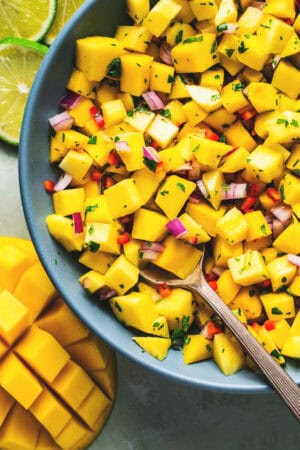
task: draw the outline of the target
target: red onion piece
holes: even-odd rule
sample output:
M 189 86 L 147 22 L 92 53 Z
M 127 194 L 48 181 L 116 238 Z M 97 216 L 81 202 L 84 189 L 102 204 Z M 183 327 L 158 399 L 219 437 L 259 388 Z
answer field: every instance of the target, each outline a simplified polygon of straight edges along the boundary
M 298 267 L 300 267 L 300 256 L 298 256 L 294 254 L 287 254 L 287 258 L 290 263 Z
M 166 106 L 159 96 L 155 91 L 148 91 L 144 93 L 143 92 L 142 96 L 148 105 L 152 112 L 153 111 L 154 111 L 162 109 Z
M 272 235 L 274 239 L 278 237 L 285 228 L 285 225 L 278 219 L 274 218 L 272 225 Z
M 83 224 L 82 217 L 80 212 L 74 212 L 72 216 L 73 219 L 74 231 L 75 234 L 79 234 L 83 232 Z
M 57 131 L 62 131 L 67 130 L 71 128 L 73 124 L 73 118 L 69 115 L 68 111 L 64 111 L 64 112 L 57 114 L 53 116 L 48 119 L 49 123 L 54 130 Z
M 152 261 L 156 260 L 159 254 L 159 253 L 154 251 L 149 248 L 140 251 L 141 259 L 143 260 Z
M 116 291 L 112 289 L 104 288 L 100 291 L 98 299 L 101 301 L 109 300 L 110 299 L 118 295 Z
M 197 185 L 200 191 L 204 198 L 208 198 L 208 193 L 205 187 L 203 182 L 201 181 L 203 180 L 198 180 L 197 183 Z
M 67 173 L 63 173 L 65 174 L 62 174 L 57 182 L 54 186 L 53 190 L 57 192 L 63 190 L 70 184 L 72 180 L 72 176 Z
M 167 43 L 165 40 L 160 47 L 159 52 L 159 56 L 162 61 L 166 64 L 171 66 L 173 63 L 171 55 L 171 47 Z
M 162 244 L 158 242 L 142 242 L 141 245 L 141 249 L 142 251 L 151 249 L 150 250 L 155 252 L 157 253 L 161 253 L 165 248 L 166 247 Z
M 250 6 L 257 9 L 262 10 L 263 10 L 263 9 L 265 6 L 265 2 L 258 1 L 254 1 L 248 6 Z
M 231 183 L 225 186 L 221 192 L 221 196 L 222 200 L 233 200 L 245 198 L 247 197 L 247 183 Z
M 72 109 L 80 103 L 80 102 L 83 98 L 82 96 L 73 92 L 67 94 L 60 100 L 59 104 L 60 106 L 66 109 Z
M 192 193 L 189 198 L 189 202 L 194 203 L 200 203 L 201 201 L 201 197 L 195 193 Z
M 153 147 L 149 146 L 144 146 L 143 149 L 143 156 L 148 159 L 156 162 L 160 162 L 159 154 L 158 153 Z
M 126 141 L 118 141 L 115 143 L 115 147 L 117 151 L 121 151 L 121 152 L 125 151 L 126 152 L 130 152 L 131 150 L 131 149 Z
M 286 226 L 291 223 L 292 217 L 292 208 L 289 206 L 284 204 L 280 204 L 275 206 L 270 209 L 271 213 L 284 225 Z
M 171 234 L 176 238 L 180 238 L 184 236 L 187 232 L 187 230 L 185 226 L 183 224 L 180 219 L 176 218 L 166 224 L 166 227 Z

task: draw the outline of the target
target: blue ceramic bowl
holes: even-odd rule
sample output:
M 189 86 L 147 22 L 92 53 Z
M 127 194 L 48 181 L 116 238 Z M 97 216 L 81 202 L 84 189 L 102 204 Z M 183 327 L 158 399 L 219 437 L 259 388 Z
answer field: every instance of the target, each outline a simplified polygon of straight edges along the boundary
M 108 309 L 102 308 L 89 299 L 84 293 L 77 280 L 85 270 L 77 261 L 77 257 L 68 253 L 53 240 L 48 233 L 45 223 L 45 217 L 53 211 L 51 197 L 44 191 L 43 184 L 44 179 L 56 179 L 57 171 L 49 165 L 48 118 L 58 112 L 58 103 L 65 93 L 65 86 L 74 63 L 75 40 L 90 35 L 113 35 L 117 25 L 127 21 L 125 6 L 125 0 L 88 0 L 69 22 L 51 47 L 45 58 L 33 85 L 24 118 L 21 139 L 19 162 L 21 195 L 26 219 L 32 239 L 42 263 L 53 283 L 69 305 L 88 327 L 117 351 L 163 376 L 201 388 L 221 391 L 250 393 L 267 392 L 269 389 L 260 376 L 248 370 L 243 370 L 230 377 L 224 376 L 213 361 L 206 361 L 191 365 L 184 364 L 181 352 L 171 351 L 162 363 L 145 353 L 131 340 L 132 332 L 121 325 Z M 289 362 L 287 369 L 291 376 L 300 384 L 300 367 Z

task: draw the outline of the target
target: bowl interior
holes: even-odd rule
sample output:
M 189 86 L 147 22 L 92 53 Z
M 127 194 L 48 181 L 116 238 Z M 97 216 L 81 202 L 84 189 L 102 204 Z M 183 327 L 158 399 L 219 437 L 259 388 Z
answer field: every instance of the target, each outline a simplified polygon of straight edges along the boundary
M 77 255 L 69 254 L 52 239 L 48 233 L 45 223 L 45 217 L 53 211 L 51 198 L 43 189 L 43 180 L 57 178 L 57 170 L 49 164 L 48 117 L 57 113 L 59 100 L 64 96 L 66 84 L 74 64 L 75 44 L 76 39 L 90 35 L 113 35 L 118 24 L 127 23 L 125 0 L 88 0 L 69 22 L 51 47 L 45 58 L 33 85 L 25 113 L 21 137 L 19 164 L 19 174 L 21 194 L 26 221 L 33 241 L 42 263 L 56 288 L 79 317 L 99 336 L 116 350 L 139 363 L 177 381 L 208 389 L 235 392 L 264 392 L 269 390 L 263 379 L 246 369 L 230 377 L 225 377 L 211 360 L 188 366 L 184 364 L 181 352 L 171 351 L 165 360 L 161 362 L 142 352 L 140 348 L 131 340 L 132 332 L 122 326 L 113 316 L 108 308 L 101 307 L 86 296 L 78 282 L 78 277 L 86 270 L 79 264 Z M 288 363 L 288 373 L 300 384 L 300 375 L 299 366 Z

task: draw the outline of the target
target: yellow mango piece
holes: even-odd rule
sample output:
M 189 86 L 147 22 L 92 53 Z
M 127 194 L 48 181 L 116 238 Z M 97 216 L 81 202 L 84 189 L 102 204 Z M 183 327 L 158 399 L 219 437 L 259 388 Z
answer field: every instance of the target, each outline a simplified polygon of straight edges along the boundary
M 261 211 L 254 211 L 248 213 L 244 216 L 248 226 L 246 241 L 250 241 L 271 235 L 273 233 L 272 232 L 264 216 Z
M 263 12 L 257 8 L 251 7 L 253 6 L 248 6 L 243 12 L 239 18 L 238 21 L 238 28 L 235 32 L 239 35 L 242 35 L 255 33 L 263 18 Z
M 222 100 L 224 108 L 230 113 L 234 113 L 248 106 L 249 102 L 244 95 L 243 92 L 244 85 L 239 81 L 241 80 L 237 79 L 227 84 L 223 87 L 221 94 L 222 94 Z
M 95 81 L 101 81 L 106 75 L 108 66 L 114 58 L 118 58 L 126 52 L 121 42 L 114 38 L 99 36 L 92 36 L 76 40 L 76 67 L 82 71 L 86 76 L 88 80 Z
M 181 6 L 173 0 L 159 0 L 151 9 L 143 21 L 143 24 L 154 36 L 158 37 L 166 30 L 170 23 L 176 16 L 181 10 Z
M 30 411 L 33 415 L 45 428 L 49 432 L 51 436 L 55 438 L 64 428 L 71 419 L 72 418 L 72 414 L 54 394 L 48 389 L 45 386 L 41 394 L 30 407 Z
M 85 292 L 89 295 L 93 294 L 105 286 L 105 280 L 104 275 L 101 274 L 96 271 L 92 270 L 90 270 L 79 277 L 78 281 L 82 286 Z
M 198 224 L 188 213 L 183 213 L 179 218 L 179 219 L 184 226 L 186 228 L 187 232 L 183 237 L 184 240 L 190 243 L 197 244 L 205 242 L 207 242 L 210 240 L 210 236 L 206 233 L 202 226 L 203 225 Z
M 101 251 L 111 253 L 116 255 L 120 254 L 120 247 L 117 241 L 117 235 L 118 237 L 117 229 L 113 224 L 109 224 L 97 222 L 89 222 L 87 225 L 87 229 L 85 235 L 84 246 L 88 249 L 93 252 Z
M 37 378 L 18 357 L 11 353 L 0 361 L 0 386 L 4 389 L 21 405 L 27 410 L 42 392 L 43 388 Z
M 0 294 L 0 335 L 3 340 L 9 345 L 13 344 L 16 340 L 29 326 L 31 322 L 28 308 L 22 304 L 19 300 L 8 291 L 4 289 Z
M 289 357 L 299 359 L 300 357 L 300 336 L 295 336 L 291 335 L 293 336 L 288 336 L 285 343 L 283 348 L 282 349 L 282 354 Z
M 266 183 L 270 183 L 274 179 L 280 176 L 283 172 L 283 157 L 281 153 L 270 147 L 259 145 L 252 152 L 246 160 L 246 173 Z
M 274 360 L 280 364 L 283 365 L 285 364 L 285 360 L 284 358 L 277 347 L 270 334 L 263 325 L 259 330 L 258 333 L 258 340 L 266 350 L 269 354 L 270 353 Z
M 231 113 L 230 113 L 223 107 L 222 107 L 217 110 L 209 114 L 204 120 L 206 124 L 215 129 L 221 133 L 223 133 L 236 119 L 236 118 L 235 114 Z
M 130 214 L 134 212 L 144 204 L 143 200 L 138 189 L 135 184 L 133 179 L 129 178 L 121 181 L 108 188 L 104 190 L 104 195 L 106 198 L 113 217 L 114 218 L 118 218 Z
M 172 47 L 173 47 L 180 42 L 196 34 L 196 32 L 192 26 L 188 23 L 179 21 L 180 20 L 178 16 L 177 15 L 176 19 L 166 31 L 165 34 L 167 43 Z M 190 4 L 192 3 L 188 2 L 190 6 Z
M 1 427 L 9 412 L 14 404 L 14 400 L 1 386 L 0 389 L 0 427 Z
M 58 298 L 38 319 L 37 322 L 38 327 L 46 331 L 55 337 L 56 340 L 63 346 L 79 341 L 87 337 L 89 333 L 88 329 L 77 317 L 70 309 L 61 298 Z
M 235 244 L 229 244 L 226 240 L 219 236 L 216 236 L 213 243 L 213 249 L 214 265 L 222 267 L 228 267 L 228 259 L 231 257 L 238 256 L 243 253 L 243 246 L 242 242 L 238 242 Z
M 164 116 L 160 114 L 156 114 L 155 118 L 151 122 L 151 123 L 147 129 L 147 133 L 160 147 L 165 148 L 170 144 L 177 134 L 179 129 L 173 122 Z
M 105 369 L 110 358 L 112 354 L 111 349 L 103 342 L 99 340 L 91 333 L 89 336 L 79 341 L 66 346 L 67 352 L 71 355 L 71 359 L 81 366 L 87 371 L 96 370 L 101 370 Z
M 79 258 L 79 262 L 85 266 L 97 271 L 102 274 L 104 274 L 108 269 L 112 263 L 116 258 L 117 257 L 113 255 L 108 253 L 100 252 L 102 251 L 93 252 L 89 250 L 85 250 L 80 256 Z
M 268 51 L 265 47 L 261 42 L 256 34 L 250 34 L 246 33 L 240 37 L 237 56 L 239 62 L 252 69 L 257 71 L 261 71 L 264 67 L 269 57 Z
M 94 106 L 94 104 L 92 100 L 87 98 L 88 97 L 84 97 L 81 101 L 76 104 L 70 111 L 69 113 L 70 115 L 73 119 L 73 124 L 76 126 L 80 127 L 84 127 L 87 122 L 91 119 L 95 125 L 95 122 L 91 114 L 91 110 Z
M 256 320 L 261 318 L 263 308 L 261 301 L 255 290 L 255 289 L 247 287 L 242 287 L 237 293 L 229 304 L 230 309 L 235 310 L 241 309 L 247 320 Z
M 139 274 L 139 270 L 134 264 L 127 260 L 124 255 L 120 255 L 112 264 L 107 271 L 104 276 L 105 284 L 115 291 L 120 295 L 124 294 L 137 283 Z
M 192 149 L 192 153 L 199 163 L 209 167 L 211 169 L 217 169 L 220 163 L 222 157 L 227 153 L 232 150 L 232 146 L 226 144 L 218 141 L 214 141 L 198 136 L 193 139 L 194 146 Z
M 107 363 L 106 369 L 99 369 L 88 372 L 89 375 L 97 384 L 107 396 L 109 398 L 113 400 L 115 399 L 117 384 L 116 357 L 112 354 Z
M 93 163 L 93 159 L 88 153 L 84 151 L 80 152 L 74 150 L 70 150 L 65 156 L 60 163 L 59 166 L 60 169 L 65 172 L 72 176 L 73 180 L 79 183 L 83 182 L 87 175 L 88 171 L 91 167 Z
M 39 261 L 24 272 L 13 292 L 13 293 L 24 306 L 28 308 L 30 318 L 33 322 L 40 313 L 54 298 L 57 294 L 56 289 L 48 277 L 41 263 Z
M 113 141 L 107 133 L 99 129 L 95 135 L 91 136 L 85 146 L 85 150 L 93 159 L 94 165 L 102 166 L 106 164 L 110 152 L 113 148 Z
M 188 92 L 191 97 L 203 110 L 207 112 L 211 112 L 216 110 L 222 106 L 222 99 L 218 89 L 205 86 L 197 85 L 187 85 L 186 88 Z
M 293 297 L 285 292 L 281 292 L 279 293 L 274 293 L 264 294 L 260 296 L 262 302 L 267 315 L 268 319 L 272 320 L 287 319 L 295 317 L 295 305 Z
M 18 342 L 15 348 L 15 352 L 43 379 L 48 382 L 52 382 L 66 364 L 71 357 L 52 335 L 45 331 L 40 329 L 36 326 L 32 326 L 22 340 Z
M 40 426 L 33 416 L 26 411 L 21 405 L 15 404 L 6 420 L 0 430 L 0 444 L 1 448 L 9 450 L 30 450 L 36 448 L 36 443 L 38 438 L 38 434 L 40 430 Z
M 256 147 L 256 142 L 253 138 L 249 132 L 244 126 L 241 121 L 238 120 L 229 127 L 224 131 L 224 135 L 228 144 L 232 145 L 234 147 L 241 147 L 250 152 Z M 244 167 L 245 167 L 247 159 L 248 158 L 240 160 Z M 230 155 L 231 156 L 234 154 Z M 237 155 L 236 156 L 237 159 Z
M 222 172 L 218 170 L 214 170 L 206 171 L 202 176 L 202 181 L 206 190 L 208 194 L 208 200 L 211 205 L 217 210 L 219 209 L 222 199 L 221 194 L 223 190 L 223 187 L 225 183 L 225 179 Z
M 51 436 L 47 431 L 46 429 L 42 428 L 41 427 L 38 437 L 35 449 L 38 450 L 59 450 L 59 447 Z
M 282 60 L 278 65 L 275 70 L 273 75 L 272 82 L 271 82 L 273 86 L 286 94 L 293 99 L 296 99 L 299 95 L 300 91 L 299 82 L 299 76 L 300 78 L 299 71 L 293 65 L 286 61 Z
M 145 208 L 141 208 L 135 212 L 134 216 L 132 232 L 132 237 L 135 239 L 141 239 L 147 241 L 160 241 L 166 236 L 167 232 L 166 226 L 169 221 L 167 217 L 155 211 L 149 210 Z
M 191 324 L 193 317 L 193 307 L 192 303 L 193 299 L 190 291 L 180 288 L 173 288 L 169 296 L 160 300 L 156 305 L 158 311 L 161 315 L 166 317 L 168 324 L 169 328 L 173 330 L 177 328 L 181 328 L 182 324 L 182 319 L 185 317 L 187 321 Z
M 78 94 L 86 97 L 93 98 L 95 97 L 95 89 L 98 85 L 98 81 L 91 81 L 87 78 L 85 73 L 80 70 L 75 68 L 72 71 L 66 86 L 66 88 Z
M 247 286 L 261 282 L 269 278 L 268 271 L 261 254 L 256 250 L 248 250 L 243 254 L 237 257 L 231 258 L 228 261 L 228 265 L 232 275 L 234 281 L 242 286 Z
M 220 276 L 217 281 L 217 290 L 218 294 L 226 304 L 229 304 L 234 298 L 238 293 L 240 289 L 240 285 L 234 282 L 231 274 L 230 270 L 225 270 Z
M 116 39 L 123 44 L 124 48 L 131 51 L 135 52 L 146 53 L 147 47 L 148 42 L 151 41 L 152 35 L 146 28 L 145 26 L 127 25 L 119 25 L 116 31 L 115 36 Z
M 275 258 L 267 264 L 267 267 L 272 285 L 273 292 L 277 290 L 290 284 L 294 278 L 296 274 L 297 270 L 296 266 L 290 263 L 287 258 L 287 255 Z
M 28 256 L 26 252 L 21 248 L 19 248 L 12 243 L 14 242 L 3 242 L 1 246 L 0 259 L 0 285 L 7 290 L 12 291 L 16 285 L 20 277 L 24 271 L 32 264 L 32 260 Z
M 171 339 L 155 337 L 151 337 L 147 336 L 148 337 L 133 337 L 132 340 L 141 347 L 144 351 L 148 353 L 155 358 L 161 361 L 162 360 L 166 358 L 169 349 L 171 345 Z
M 243 368 L 245 363 L 245 357 L 242 348 L 238 342 L 234 340 L 229 334 L 220 333 L 215 335 L 213 345 L 213 357 L 216 363 L 222 372 L 226 375 L 231 375 L 237 372 Z
M 277 237 L 273 243 L 274 248 L 280 252 L 297 254 L 300 253 L 300 222 L 294 222 L 284 229 L 284 231 Z
M 298 203 L 299 202 L 300 188 L 300 179 L 296 176 L 293 175 L 289 173 L 286 173 L 279 183 L 279 190 L 281 194 L 282 198 L 286 204 L 293 205 Z
M 164 182 L 158 191 L 155 200 L 156 204 L 159 206 L 169 219 L 174 219 L 177 215 L 191 194 L 194 190 L 196 186 L 194 182 L 184 179 L 176 175 L 170 175 Z
M 219 218 L 223 216 L 226 210 L 224 206 L 222 206 L 217 210 L 216 210 L 204 202 L 195 203 L 189 202 L 186 207 L 186 211 L 197 223 L 201 224 L 206 233 L 214 238 L 216 235 L 216 224 Z
M 121 63 L 121 67 L 120 90 L 125 93 L 128 93 L 135 96 L 140 96 L 144 92 L 145 92 L 149 89 L 151 72 L 151 64 L 153 60 L 152 56 L 145 54 L 133 53 L 129 53 L 131 54 L 124 55 L 120 57 Z
M 174 274 L 183 279 L 193 272 L 196 266 L 199 262 L 202 256 L 202 252 L 196 248 L 182 241 L 177 239 L 172 236 L 169 236 L 162 242 L 165 247 L 164 251 L 159 255 L 153 263 L 158 266 Z M 182 261 L 186 261 L 184 265 L 182 265 Z
M 183 350 L 183 358 L 185 364 L 189 364 L 207 359 L 212 358 L 213 354 L 213 341 L 206 339 L 201 333 L 196 335 L 187 335 L 187 342 L 184 343 Z
M 208 113 L 197 104 L 194 100 L 190 100 L 183 105 L 183 111 L 186 117 L 188 122 L 192 127 L 195 126 L 201 122 L 206 118 Z
M 84 426 L 81 421 L 74 417 L 73 416 L 63 429 L 55 438 L 55 440 L 60 447 L 65 450 L 72 448 L 79 448 L 77 449 L 84 448 L 91 440 L 91 431 Z M 89 436 L 89 438 L 86 437 Z
M 54 211 L 56 213 L 64 216 L 68 216 L 76 212 L 82 212 L 84 203 L 84 188 L 75 188 L 73 189 L 68 189 L 57 192 L 54 193 L 52 197 L 53 201 Z
M 104 393 L 96 386 L 95 386 L 88 395 L 76 410 L 78 414 L 82 419 L 92 430 L 96 431 L 99 426 L 98 425 L 99 421 L 104 424 L 110 412 L 112 404 L 110 399 L 108 399 Z
M 216 53 L 217 46 L 215 33 L 205 32 L 204 33 L 195 35 L 184 40 L 172 48 L 171 52 L 173 64 L 175 68 L 176 73 L 204 72 L 211 67 L 219 62 L 217 51 Z M 197 57 L 201 53 L 202 58 Z
M 225 215 L 217 220 L 216 227 L 216 233 L 231 245 L 233 245 L 244 240 L 246 238 L 248 231 L 248 226 L 247 222 L 243 213 L 235 207 L 233 207 L 225 213 Z
M 154 61 L 151 66 L 150 83 L 150 91 L 157 91 L 166 93 L 170 93 L 172 88 L 172 83 L 174 79 L 174 68 L 166 64 Z
M 291 328 L 286 319 L 281 319 L 273 322 L 275 326 L 275 328 L 270 330 L 269 332 L 276 346 L 281 350 L 283 347 L 285 343 L 290 332 Z

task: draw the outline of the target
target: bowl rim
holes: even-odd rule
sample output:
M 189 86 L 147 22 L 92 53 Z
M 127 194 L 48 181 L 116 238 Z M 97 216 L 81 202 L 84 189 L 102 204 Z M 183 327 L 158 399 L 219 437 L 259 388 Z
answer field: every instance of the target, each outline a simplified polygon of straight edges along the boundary
M 195 365 L 185 365 L 182 358 L 172 359 L 170 369 L 168 357 L 163 361 L 159 361 L 143 352 L 134 342 L 135 349 L 130 345 L 122 345 L 118 343 L 110 336 L 102 333 L 91 318 L 83 315 L 77 304 L 73 301 L 72 296 L 69 292 L 64 292 L 64 286 L 56 266 L 52 264 L 48 256 L 47 248 L 43 247 L 43 241 L 37 225 L 37 217 L 34 211 L 34 204 L 30 192 L 30 162 L 33 124 L 32 119 L 41 91 L 41 87 L 46 80 L 48 71 L 51 67 L 52 61 L 63 46 L 72 30 L 78 26 L 83 17 L 93 8 L 100 7 L 104 0 L 87 0 L 73 16 L 65 26 L 51 46 L 40 67 L 32 86 L 25 110 L 21 133 L 19 152 L 19 184 L 22 204 L 25 218 L 32 241 L 42 264 L 57 290 L 64 298 L 66 302 L 82 321 L 97 335 L 105 341 L 117 351 L 136 363 L 154 371 L 159 375 L 168 377 L 174 381 L 207 390 L 231 393 L 244 393 L 255 394 L 272 392 L 271 388 L 266 384 L 261 375 L 243 370 L 229 377 L 223 375 L 216 378 L 223 381 L 213 380 L 217 377 L 202 379 L 193 374 L 193 367 L 189 372 L 188 368 Z M 126 329 L 114 318 L 117 325 L 122 331 L 118 334 L 123 335 Z M 200 361 L 198 365 L 204 364 L 205 372 L 207 372 L 205 361 Z M 45 133 L 48 133 L 48 124 L 45 124 Z M 82 301 L 87 302 L 86 296 Z M 126 334 L 130 335 L 127 329 Z M 180 360 L 177 367 L 177 360 Z M 216 365 L 214 370 L 218 370 Z M 296 381 L 300 384 L 300 379 Z

